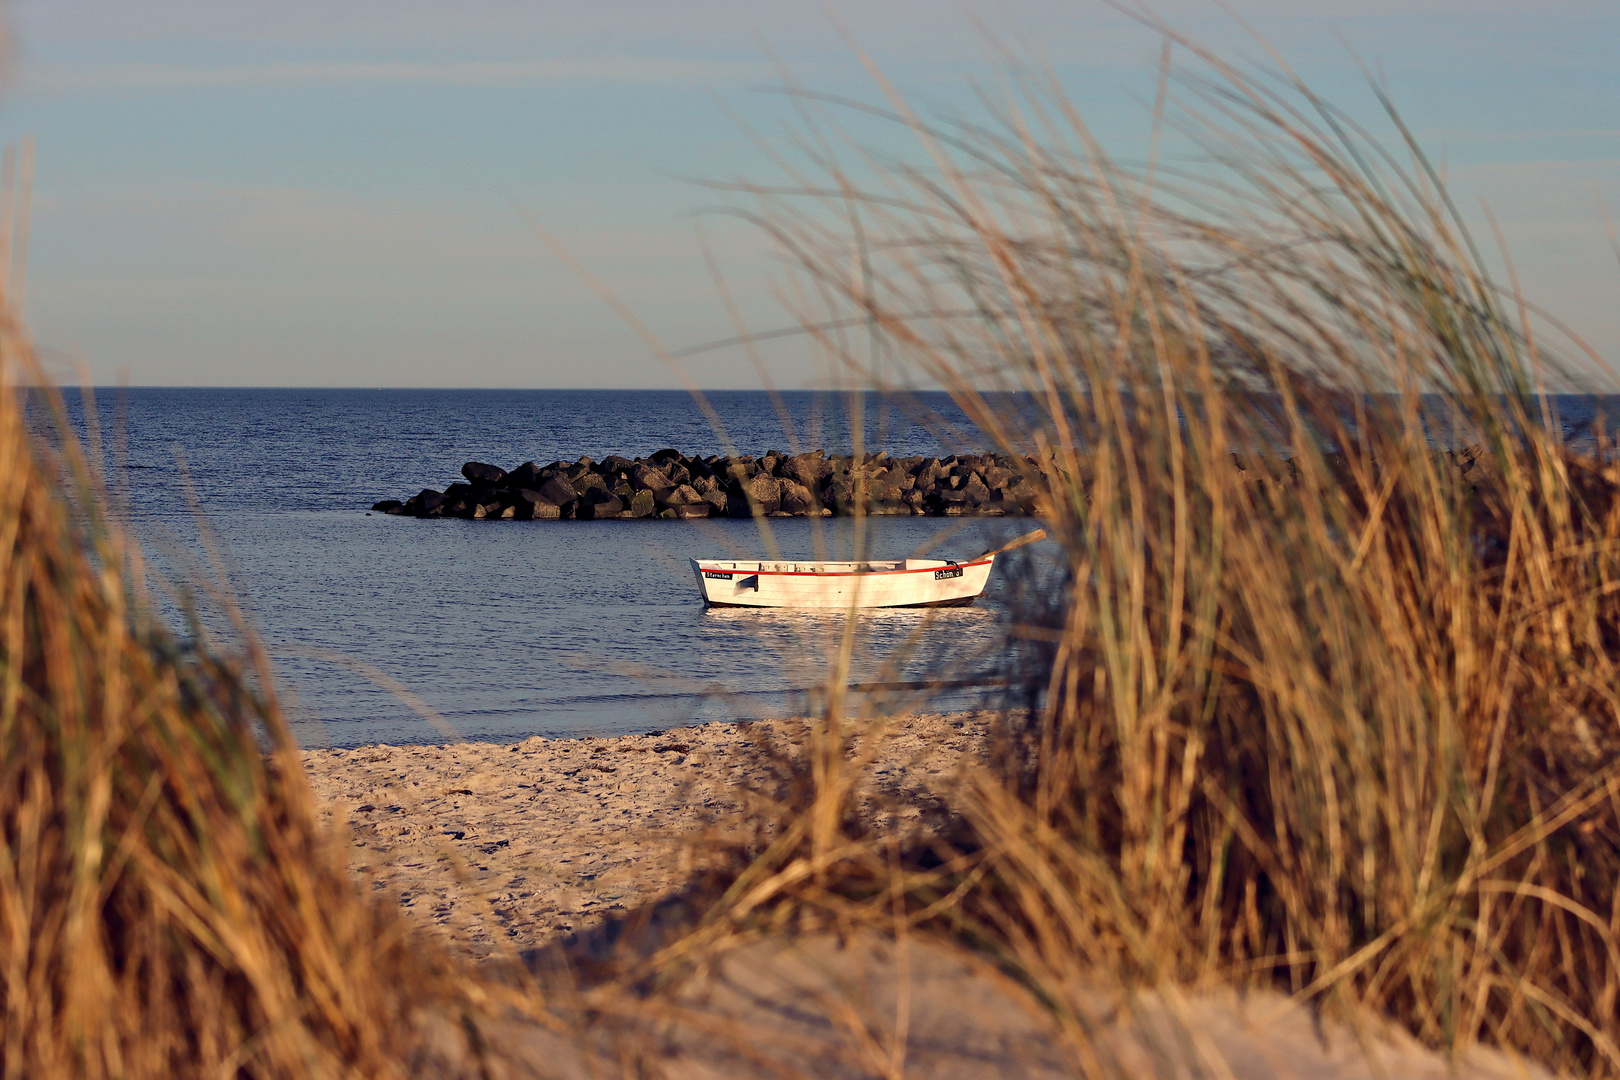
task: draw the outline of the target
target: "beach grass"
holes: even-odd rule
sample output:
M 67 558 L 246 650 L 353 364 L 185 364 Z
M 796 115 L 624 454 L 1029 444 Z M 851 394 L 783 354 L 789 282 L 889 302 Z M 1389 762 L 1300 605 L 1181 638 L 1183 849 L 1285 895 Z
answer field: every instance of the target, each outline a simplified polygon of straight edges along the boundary
M 815 152 L 823 177 L 762 189 L 757 216 L 803 273 L 799 312 L 809 339 L 855 382 L 885 388 L 906 371 L 945 386 L 1001 452 L 1033 457 L 1060 578 L 1016 580 L 1006 673 L 1015 681 L 988 753 L 911 832 L 875 829 L 854 798 L 901 710 L 849 698 L 853 619 L 829 646 L 823 710 L 785 746 L 763 731 L 747 822 L 707 838 L 686 926 L 605 978 L 592 1012 L 655 1015 L 652 984 L 698 970 L 706 952 L 749 931 L 858 926 L 948 938 L 990 957 L 1034 992 L 1061 1029 L 1079 1075 L 1119 1076 L 1096 1006 L 1148 991 L 1174 1016 L 1194 994 L 1234 988 L 1274 990 L 1354 1025 L 1387 1020 L 1451 1054 L 1483 1042 L 1575 1076 L 1619 1074 L 1620 703 L 1613 666 L 1620 635 L 1620 471 L 1565 447 L 1542 390 L 1592 377 L 1597 361 L 1541 341 L 1527 301 L 1492 279 L 1434 169 L 1413 142 L 1380 143 L 1286 72 L 1239 71 L 1161 26 L 1168 43 L 1156 121 L 1203 149 L 1196 167 L 1110 161 L 1051 79 L 1017 65 L 994 124 L 925 123 L 895 95 L 885 113 L 920 150 L 918 160 Z M 540 986 L 512 968 L 497 978 L 456 961 L 348 876 L 338 838 L 321 827 L 262 652 L 186 645 L 149 615 L 139 550 L 110 516 L 98 472 L 45 392 L 25 416 L 15 378 L 37 370 L 26 334 L 0 318 L 0 823 L 0 998 L 5 1076 L 395 1076 L 420 1071 L 427 1032 L 456 1046 L 449 1058 L 477 1075 L 492 1015 L 563 1016 Z M 1460 454 L 1432 445 L 1428 426 L 1440 415 L 1472 445 Z
M 1550 348 L 1547 324 L 1513 283 L 1493 277 L 1442 177 L 1383 97 L 1383 142 L 1284 68 L 1239 69 L 1156 23 L 1167 44 L 1148 162 L 1111 161 L 1049 75 L 1014 62 L 988 122 L 926 121 L 873 70 L 894 135 L 880 150 L 838 135 L 845 104 L 804 93 L 806 163 L 783 184 L 732 186 L 800 275 L 784 292 L 827 367 L 862 385 L 941 384 L 1002 453 L 1033 455 L 1063 567 L 1061 588 L 1016 589 L 1014 696 L 996 739 L 995 765 L 965 777 L 954 829 L 902 851 L 871 838 L 851 811 L 850 733 L 896 721 L 840 712 L 845 656 L 831 654 L 827 712 L 804 754 L 782 752 L 776 817 L 722 903 L 751 918 L 768 906 L 884 926 L 927 927 L 987 951 L 1041 994 L 1091 1070 L 1111 1068 L 1084 1000 L 1099 985 L 1172 991 L 1265 987 L 1349 1020 L 1381 1017 L 1448 1053 L 1483 1042 L 1575 1076 L 1619 1074 L 1620 707 L 1615 664 L 1620 638 L 1620 469 L 1602 452 L 1567 448 L 1545 390 L 1608 386 L 1606 367 L 1571 335 Z M 1184 151 L 1173 167 L 1156 161 L 1162 132 Z
M 55 390 L 41 388 L 30 342 L 8 314 L 0 325 L 0 646 L 0 1073 L 7 1077 L 406 1076 L 431 1035 L 474 1064 L 481 982 L 430 944 L 413 939 L 398 912 L 365 896 L 345 867 L 342 837 L 322 825 L 288 727 L 276 702 L 269 664 L 249 633 L 240 653 L 166 631 L 148 606 L 139 550 L 111 516 L 95 459 L 71 432 Z

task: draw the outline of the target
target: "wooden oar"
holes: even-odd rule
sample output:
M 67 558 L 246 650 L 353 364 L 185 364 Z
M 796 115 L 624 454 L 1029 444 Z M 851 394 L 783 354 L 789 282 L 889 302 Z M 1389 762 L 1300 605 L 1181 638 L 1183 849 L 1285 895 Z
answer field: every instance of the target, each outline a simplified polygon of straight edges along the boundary
M 1045 529 L 1036 529 L 996 549 L 986 552 L 969 562 L 979 562 L 1020 548 L 1044 539 L 1047 535 Z

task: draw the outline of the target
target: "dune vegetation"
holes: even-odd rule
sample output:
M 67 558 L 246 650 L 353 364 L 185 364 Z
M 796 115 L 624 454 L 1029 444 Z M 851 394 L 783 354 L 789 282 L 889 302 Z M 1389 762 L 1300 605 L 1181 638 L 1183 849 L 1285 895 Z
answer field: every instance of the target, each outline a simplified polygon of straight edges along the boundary
M 455 1041 L 458 1017 L 478 1015 L 476 985 L 443 954 L 412 940 L 398 913 L 363 897 L 344 866 L 341 841 L 320 825 L 296 748 L 276 701 L 266 657 L 250 644 L 245 654 L 185 644 L 151 616 L 139 550 L 112 518 L 92 455 L 70 436 L 55 392 L 20 392 L 15 378 L 37 373 L 30 342 L 10 317 L 0 321 L 0 362 L 9 376 L 0 390 L 0 695 L 0 1073 L 8 1077 L 403 1076 L 422 1046 L 422 1028 L 442 1024 Z
M 1517 286 L 1494 279 L 1437 171 L 1385 101 L 1394 144 L 1382 143 L 1286 70 L 1240 71 L 1161 26 L 1167 41 L 1155 121 L 1199 156 L 1130 166 L 1110 159 L 1055 83 L 1015 64 L 992 123 L 925 121 L 894 92 L 881 110 L 914 155 L 838 140 L 841 103 L 804 95 L 809 161 L 784 184 L 745 188 L 741 210 L 769 232 L 801 273 L 789 299 L 829 365 L 860 380 L 943 384 L 1001 452 L 1043 459 L 1047 527 L 1064 552 L 1064 589 L 1024 589 L 1010 634 L 1024 642 L 993 766 L 967 778 L 951 837 L 918 844 L 904 860 L 854 827 L 839 742 L 857 718 L 829 715 L 819 756 L 782 776 L 779 826 L 746 877 L 751 908 L 775 889 L 784 903 L 890 924 L 901 892 L 909 923 L 976 944 L 1018 973 L 1065 1022 L 1082 1060 L 1103 1065 L 1076 989 L 1092 985 L 1268 988 L 1338 1016 L 1392 1018 L 1429 1046 L 1451 1051 L 1482 1041 L 1577 1076 L 1620 1073 L 1620 906 L 1617 651 L 1620 641 L 1620 469 L 1605 454 L 1567 448 L 1545 389 L 1605 386 L 1606 368 L 1571 336 L 1551 349 Z
M 913 835 L 874 832 L 853 805 L 868 747 L 898 720 L 848 707 L 849 633 L 830 652 L 823 708 L 799 747 L 772 747 L 749 830 L 710 838 L 682 927 L 604 979 L 609 992 L 640 1002 L 716 944 L 752 928 L 838 925 L 937 936 L 979 951 L 1034 992 L 1061 1029 L 1080 1076 L 1118 1071 L 1095 1027 L 1094 995 L 1151 990 L 1170 1007 L 1221 987 L 1277 991 L 1351 1024 L 1383 1017 L 1439 1051 L 1491 1045 L 1575 1076 L 1619 1075 L 1620 693 L 1620 465 L 1566 448 L 1542 390 L 1596 377 L 1596 359 L 1542 343 L 1527 301 L 1492 277 L 1432 166 L 1413 142 L 1383 145 L 1287 73 L 1240 72 L 1162 28 L 1197 74 L 1164 70 L 1156 120 L 1204 152 L 1197 166 L 1110 161 L 1061 91 L 1038 71 L 1008 69 L 1015 91 L 992 124 L 924 122 L 895 96 L 883 112 L 920 153 L 893 159 L 835 143 L 837 107 L 804 97 L 812 162 L 747 209 L 802 272 L 793 299 L 809 339 L 858 383 L 928 378 L 948 388 L 1002 454 L 1038 454 L 1044 524 L 1061 551 L 1062 587 L 1019 590 L 1007 674 L 1013 682 L 987 756 Z M 0 324 L 0 833 L 0 1067 L 7 1077 L 419 1075 L 433 1051 L 473 1075 L 502 1053 L 490 1027 L 524 1015 L 562 1026 L 580 1019 L 528 973 L 458 962 L 348 876 L 340 838 L 322 829 L 262 653 L 192 645 L 152 619 L 139 550 L 108 512 L 95 447 L 82 448 L 39 393 L 26 416 L 18 381 L 37 370 L 23 329 Z M 1441 417 L 1466 450 L 1431 439 Z

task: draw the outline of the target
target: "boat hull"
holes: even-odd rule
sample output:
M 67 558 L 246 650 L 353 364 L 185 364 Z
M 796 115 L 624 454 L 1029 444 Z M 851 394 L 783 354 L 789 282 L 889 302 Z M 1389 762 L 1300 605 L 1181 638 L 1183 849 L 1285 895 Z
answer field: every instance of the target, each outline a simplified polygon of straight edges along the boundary
M 986 587 L 994 558 L 959 564 L 940 560 L 907 560 L 903 563 L 879 564 L 874 569 L 844 569 L 854 564 L 690 560 L 704 603 L 712 607 L 821 609 L 954 607 L 972 605 Z
M 872 604 L 859 604 L 854 606 L 862 608 L 906 609 L 939 608 L 952 608 L 972 606 L 978 598 L 977 596 L 910 603 Z M 705 600 L 706 607 L 721 609 L 809 607 L 831 608 L 835 606 L 847 607 L 850 605 L 813 605 L 754 603 L 732 603 L 723 601 Z

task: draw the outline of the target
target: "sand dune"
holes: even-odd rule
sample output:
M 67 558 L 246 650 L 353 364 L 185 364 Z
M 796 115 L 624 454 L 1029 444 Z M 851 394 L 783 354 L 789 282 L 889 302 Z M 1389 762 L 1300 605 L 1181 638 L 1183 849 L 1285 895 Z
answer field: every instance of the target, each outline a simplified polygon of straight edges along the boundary
M 1066 1033 L 1026 990 L 979 958 L 937 939 L 913 937 L 900 941 L 861 930 L 844 938 L 830 933 L 754 939 L 724 950 L 672 987 L 636 999 L 583 997 L 566 1012 L 573 1022 L 550 1027 L 518 1022 L 491 1033 L 498 1060 L 486 1064 L 488 1077 L 575 1080 L 660 1077 L 664 1080 L 981 1080 L 1057 1080 L 1070 1077 L 1148 1080 L 1551 1080 L 1546 1071 L 1495 1051 L 1473 1046 L 1451 1061 L 1372 1017 L 1361 1018 L 1359 1031 L 1270 993 L 1124 994 L 1086 986 L 1072 992 L 1079 1025 Z M 449 1053 L 422 1061 L 420 1075 L 481 1076 L 477 1065 Z

